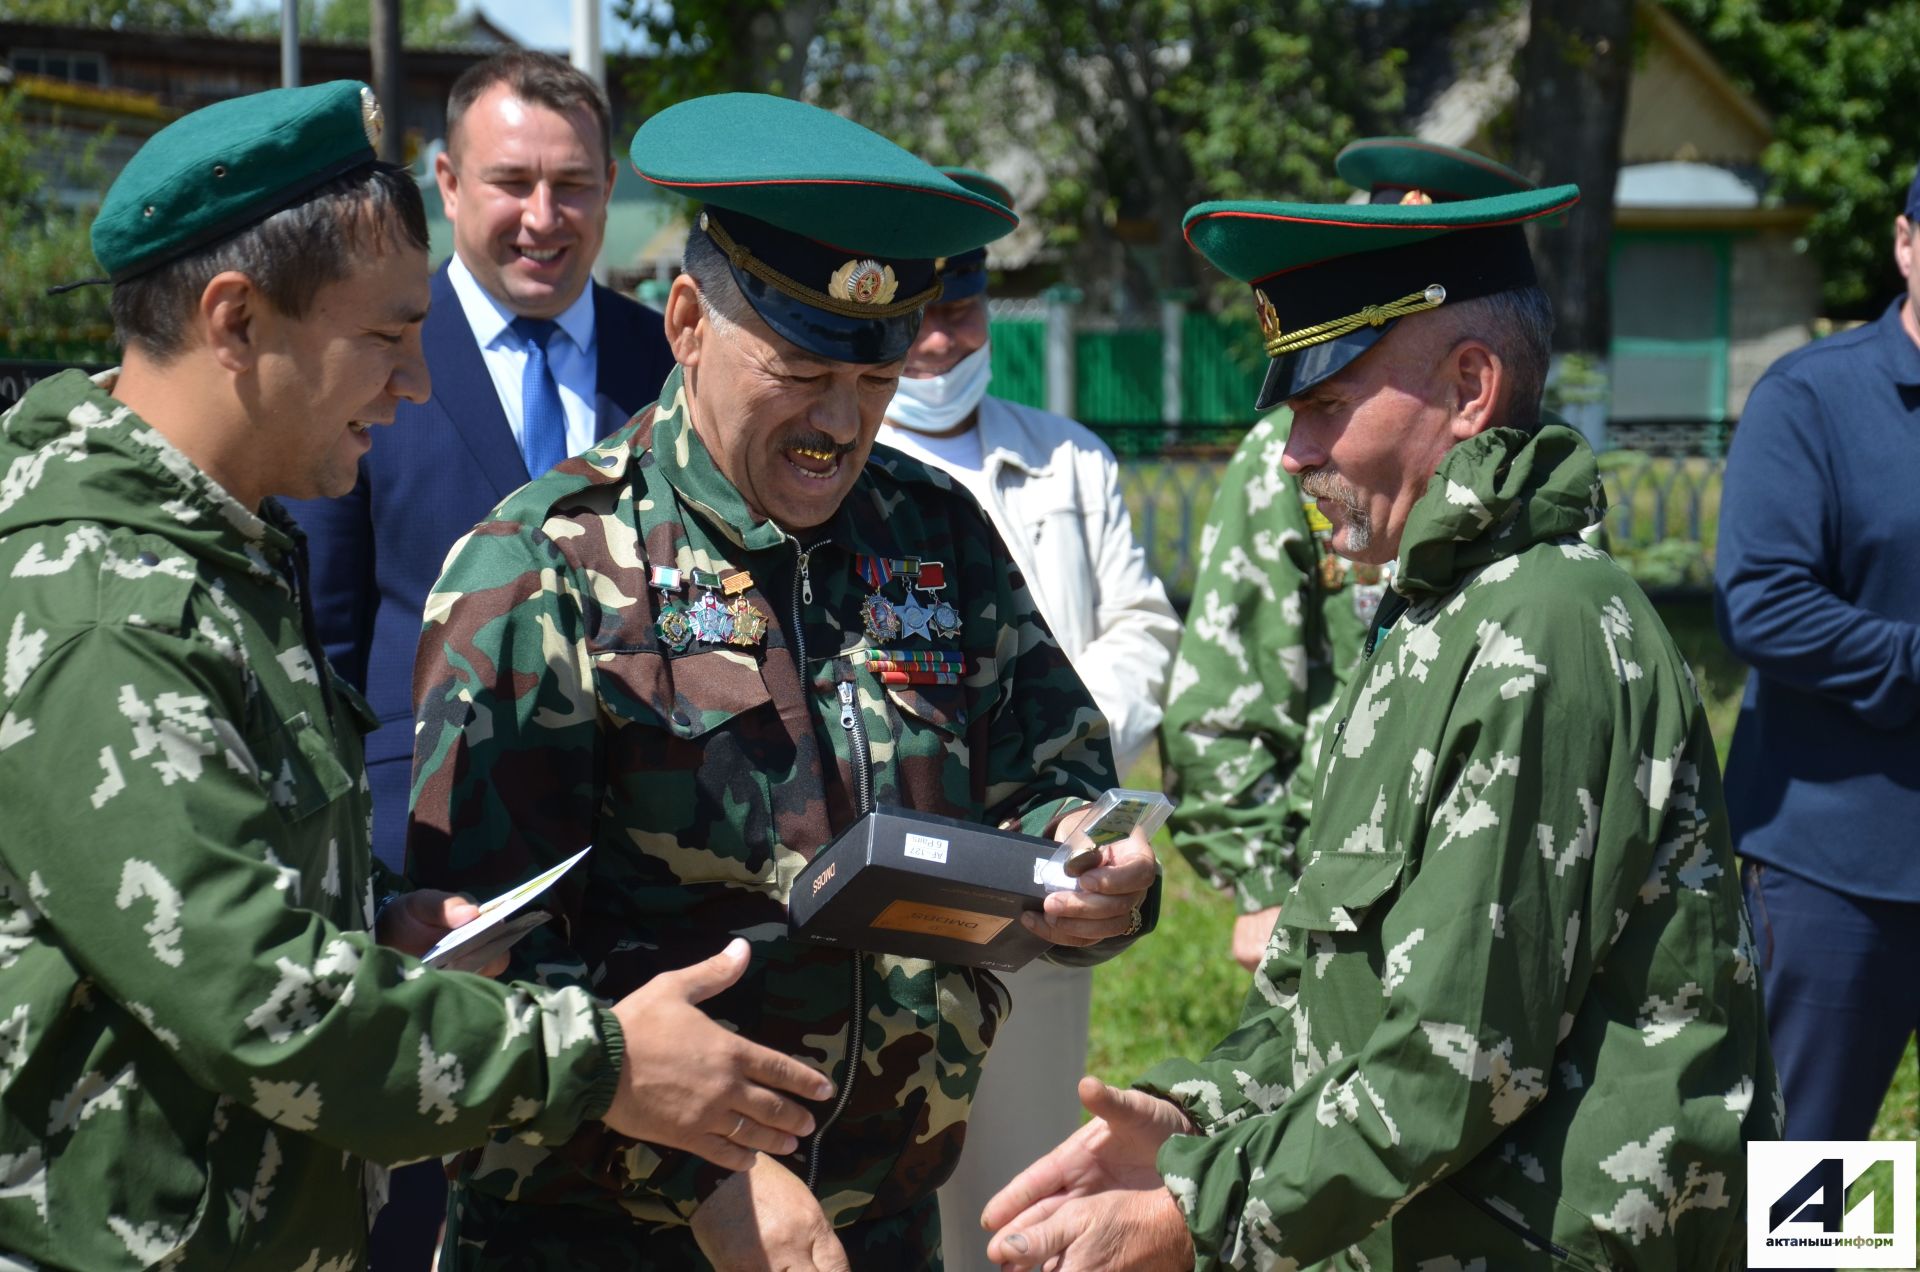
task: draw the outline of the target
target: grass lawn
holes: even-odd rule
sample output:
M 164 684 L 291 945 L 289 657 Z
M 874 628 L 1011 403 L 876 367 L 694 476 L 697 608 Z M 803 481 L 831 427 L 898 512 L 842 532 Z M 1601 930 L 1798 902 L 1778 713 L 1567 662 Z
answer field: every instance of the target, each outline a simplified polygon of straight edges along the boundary
M 1157 932 L 1126 955 L 1098 969 L 1095 975 L 1089 1069 L 1105 1080 L 1125 1087 L 1158 1060 L 1174 1056 L 1199 1057 L 1234 1027 L 1250 980 L 1228 954 L 1234 910 L 1227 898 L 1212 891 L 1176 854 L 1163 834 L 1155 843 L 1167 865 L 1162 916 Z M 1662 616 L 1694 670 L 1723 763 L 1737 714 L 1746 671 L 1719 642 L 1707 602 L 1663 605 Z M 1920 1138 L 1920 1071 L 1911 1042 L 1873 1130 L 1874 1139 L 1909 1140 Z M 1159 790 L 1161 769 L 1151 754 L 1130 775 L 1129 785 Z

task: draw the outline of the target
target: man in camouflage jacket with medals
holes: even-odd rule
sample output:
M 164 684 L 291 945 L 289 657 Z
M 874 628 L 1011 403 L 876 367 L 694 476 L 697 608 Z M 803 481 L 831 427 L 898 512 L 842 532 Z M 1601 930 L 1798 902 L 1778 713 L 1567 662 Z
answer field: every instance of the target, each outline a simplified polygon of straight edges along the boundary
M 941 475 L 899 455 L 867 458 L 923 306 L 937 293 L 935 260 L 1004 234 L 1014 217 L 854 123 L 789 100 L 735 94 L 685 103 L 653 117 L 634 139 L 633 164 L 645 179 L 704 198 L 665 315 L 678 364 L 657 403 L 622 431 L 515 494 L 455 548 L 429 604 L 415 689 L 419 723 L 410 865 L 421 879 L 483 891 L 593 844 L 563 922 L 534 934 L 516 951 L 516 970 L 549 985 L 578 984 L 614 995 L 738 934 L 754 944 L 753 970 L 711 1008 L 748 1038 L 793 1055 L 839 1082 L 840 1099 L 811 1105 L 819 1130 L 797 1151 L 733 1175 L 682 1154 L 600 1133 L 542 1149 L 504 1137 L 460 1165 L 442 1258 L 444 1268 L 938 1267 L 936 1192 L 961 1150 L 969 1096 L 1009 999 L 989 972 L 801 944 L 787 938 L 786 892 L 808 859 L 876 803 L 1063 837 L 1075 809 L 1114 780 L 1103 720 L 1051 638 L 980 508 Z M 1027 921 L 1065 962 L 1098 962 L 1150 925 L 1157 868 L 1139 836 L 1104 849 L 1103 864 Z
M 1179 801 L 1169 827 L 1181 853 L 1216 886 L 1231 892 L 1239 910 L 1231 942 L 1233 956 L 1250 972 L 1258 965 L 1283 900 L 1299 873 L 1298 847 L 1309 827 L 1322 742 L 1335 703 L 1360 661 L 1362 647 L 1394 566 L 1348 561 L 1329 548 L 1332 524 L 1282 462 L 1291 417 L 1278 408 L 1249 431 L 1224 471 L 1202 536 L 1203 552 L 1170 689 L 1160 745 L 1170 793 Z M 1338 176 L 1368 193 L 1368 203 L 1421 206 L 1533 189 L 1521 174 L 1473 152 L 1412 138 L 1378 137 L 1353 141 L 1335 159 Z
M 1567 209 L 1578 193 L 1566 187 L 1444 205 L 1203 204 L 1187 216 L 1188 237 L 1217 267 L 1257 288 L 1271 365 L 1260 405 L 1291 404 L 1287 470 L 1316 478 L 1336 553 L 1397 570 L 1326 741 L 1306 857 L 1254 980 L 1240 1027 L 1203 1060 L 1164 1063 L 1128 1092 L 1082 1083 L 1094 1121 L 1016 1180 L 988 1207 L 992 1255 L 1011 1267 L 1153 1268 L 1722 1269 L 1744 1262 L 1747 1140 L 1777 1136 L 1782 1113 L 1727 833 L 1714 749 L 1687 666 L 1633 580 L 1579 536 L 1603 505 L 1593 454 L 1573 431 L 1538 418 L 1552 315 L 1535 282 L 1520 222 Z
M 419 332 L 428 301 L 427 228 L 416 182 L 374 159 L 379 110 L 366 86 L 346 81 L 232 99 L 184 117 L 152 137 L 115 180 L 91 229 L 94 252 L 109 275 L 125 365 L 92 379 L 70 370 L 36 384 L 0 427 L 0 1091 L 0 1267 L 81 1269 L 359 1269 L 387 1164 L 481 1144 L 495 1128 L 540 1143 L 595 1119 L 742 1163 L 811 1129 L 792 1095 L 815 1098 L 829 1085 L 808 1068 L 729 1034 L 691 1005 L 740 976 L 745 948 L 605 1007 L 580 988 L 504 985 L 411 959 L 478 911 L 468 900 L 406 887 L 369 855 L 362 738 L 371 714 L 321 654 L 307 596 L 301 536 L 271 495 L 334 495 L 349 486 L 375 426 L 429 391 Z

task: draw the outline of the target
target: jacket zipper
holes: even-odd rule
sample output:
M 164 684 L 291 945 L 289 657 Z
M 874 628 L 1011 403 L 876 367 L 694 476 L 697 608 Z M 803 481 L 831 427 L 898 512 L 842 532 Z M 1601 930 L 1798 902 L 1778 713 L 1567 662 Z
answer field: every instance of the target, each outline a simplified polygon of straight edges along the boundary
M 834 1108 L 816 1130 L 809 1143 L 806 1182 L 809 1192 L 816 1191 L 821 1167 L 821 1149 L 825 1136 L 847 1108 L 859 1069 L 864 1033 L 864 962 L 857 951 L 850 956 L 852 1003 L 846 1069 Z M 849 734 L 849 762 L 854 772 L 861 816 L 871 808 L 870 757 L 866 733 L 854 700 L 852 679 L 840 680 L 838 690 L 842 706 L 840 721 Z M 813 602 L 810 568 L 810 554 L 829 541 L 822 540 L 808 547 L 789 535 L 796 551 L 794 585 L 792 589 L 793 643 L 798 671 L 805 682 L 811 675 L 806 649 L 804 606 Z
M 840 1094 L 831 1113 L 815 1132 L 809 1147 L 806 1181 L 809 1192 L 816 1192 L 821 1162 L 820 1150 L 826 1134 L 842 1115 L 848 1105 L 860 1065 L 865 1011 L 864 1007 L 863 956 L 855 951 L 851 956 L 853 1012 L 850 1025 L 846 1072 L 840 1087 Z
M 864 1007 L 863 956 L 856 952 L 851 955 L 853 1016 L 850 1024 L 846 1074 L 833 1112 L 816 1131 L 810 1146 L 807 1176 L 808 1191 L 815 1191 L 820 1169 L 820 1147 L 827 1132 L 839 1118 L 847 1106 L 858 1070 L 864 1031 Z M 849 761 L 854 774 L 858 801 L 857 813 L 862 816 L 872 810 L 871 765 L 868 738 L 857 702 L 851 664 L 844 664 L 843 678 L 836 683 L 841 704 L 840 724 L 848 733 Z

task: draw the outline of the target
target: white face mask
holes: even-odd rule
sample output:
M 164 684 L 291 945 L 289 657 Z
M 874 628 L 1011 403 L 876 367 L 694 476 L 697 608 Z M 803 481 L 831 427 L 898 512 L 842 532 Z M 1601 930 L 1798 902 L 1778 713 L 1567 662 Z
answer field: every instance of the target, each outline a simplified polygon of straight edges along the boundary
M 990 343 L 983 343 L 979 349 L 962 359 L 943 375 L 916 379 L 902 376 L 886 414 L 891 423 L 914 432 L 936 434 L 950 431 L 974 411 L 984 396 L 991 377 Z

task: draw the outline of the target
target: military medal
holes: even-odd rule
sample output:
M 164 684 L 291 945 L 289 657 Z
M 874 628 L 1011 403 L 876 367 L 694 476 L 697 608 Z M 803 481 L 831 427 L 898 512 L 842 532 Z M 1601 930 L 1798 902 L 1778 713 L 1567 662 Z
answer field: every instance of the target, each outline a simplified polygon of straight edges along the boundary
M 693 582 L 706 590 L 692 606 L 690 613 L 693 632 L 700 641 L 710 644 L 726 643 L 732 634 L 733 618 L 715 590 L 720 584 L 718 577 L 710 572 L 693 570 Z
M 661 643 L 674 653 L 684 652 L 692 641 L 694 633 L 687 605 L 676 594 L 683 585 L 683 573 L 677 567 L 653 566 L 649 582 L 661 592 L 661 600 L 656 621 L 656 631 Z
M 1346 572 L 1345 563 L 1338 557 L 1323 549 L 1319 564 L 1319 574 L 1322 587 L 1328 591 L 1337 591 L 1346 584 Z
M 909 589 L 908 596 L 898 610 L 899 619 L 906 636 L 926 639 L 931 636 L 930 625 L 934 616 L 934 610 L 923 603 L 917 591 Z
M 739 571 L 728 576 L 722 583 L 722 590 L 734 599 L 725 606 L 730 625 L 727 642 L 736 646 L 751 647 L 759 644 L 764 637 L 767 627 L 766 618 L 751 602 L 745 594 L 753 585 L 751 574 L 746 571 Z
M 894 562 L 888 559 L 861 555 L 854 558 L 854 569 L 872 590 L 861 606 L 861 614 L 865 633 L 869 641 L 880 642 L 898 639 L 902 632 L 901 620 L 891 600 L 885 595 L 884 590 L 892 576 Z
M 961 626 L 958 610 L 952 603 L 935 595 L 930 622 L 931 634 L 942 639 L 951 639 L 959 634 Z M 922 562 L 915 584 L 931 593 L 939 593 L 945 586 L 943 562 Z

